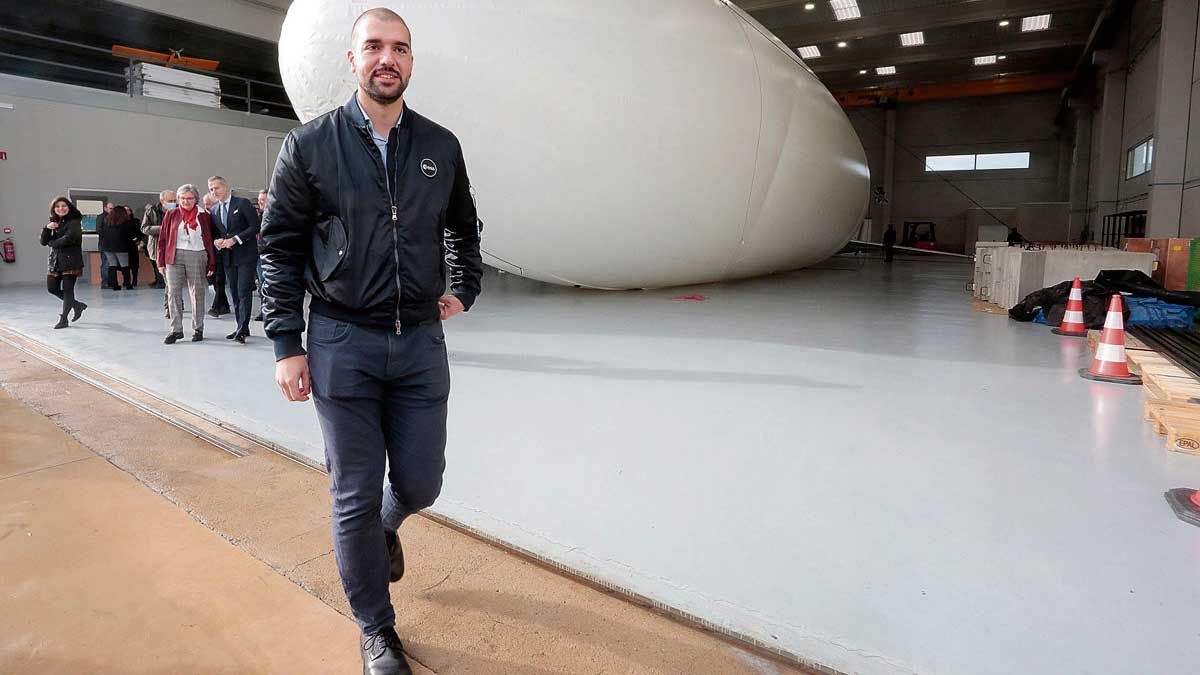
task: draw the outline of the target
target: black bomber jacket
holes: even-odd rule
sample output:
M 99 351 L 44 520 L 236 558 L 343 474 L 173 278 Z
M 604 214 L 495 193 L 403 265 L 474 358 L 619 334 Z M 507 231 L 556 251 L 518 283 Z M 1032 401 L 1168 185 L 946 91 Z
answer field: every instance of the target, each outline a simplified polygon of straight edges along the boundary
M 387 169 L 372 138 L 370 126 L 353 96 L 346 104 L 290 132 L 284 140 L 274 171 L 262 220 L 260 249 L 263 278 L 264 329 L 275 345 L 276 360 L 305 353 L 301 343 L 305 291 L 312 295 L 310 311 L 352 323 L 399 331 L 405 326 L 437 319 L 448 272 L 451 291 L 469 310 L 481 288 L 480 228 L 460 145 L 453 133 L 405 107 L 400 125 L 391 131 L 387 148 L 390 158 Z

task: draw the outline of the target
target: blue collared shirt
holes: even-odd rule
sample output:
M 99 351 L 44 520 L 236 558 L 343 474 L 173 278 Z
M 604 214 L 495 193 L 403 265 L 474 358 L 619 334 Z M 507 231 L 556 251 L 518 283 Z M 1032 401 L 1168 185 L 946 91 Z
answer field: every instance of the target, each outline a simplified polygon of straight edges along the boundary
M 379 150 L 381 156 L 385 164 L 385 168 L 388 168 L 389 158 L 387 151 L 388 138 L 378 134 L 358 99 L 356 91 L 354 98 L 371 133 L 372 139 Z M 403 118 L 403 110 L 400 117 L 397 121 L 396 126 L 398 128 Z

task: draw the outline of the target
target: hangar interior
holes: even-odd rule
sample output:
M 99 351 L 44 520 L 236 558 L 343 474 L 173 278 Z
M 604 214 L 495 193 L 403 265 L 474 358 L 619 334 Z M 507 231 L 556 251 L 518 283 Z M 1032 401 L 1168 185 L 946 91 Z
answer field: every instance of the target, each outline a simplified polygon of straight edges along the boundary
M 1199 0 L 676 0 L 548 5 L 516 1 L 437 6 L 382 1 L 410 19 L 415 42 L 412 106 L 457 132 L 476 188 L 486 272 L 478 304 L 444 324 L 452 381 L 445 481 L 439 501 L 400 530 L 415 578 L 392 586 L 398 629 L 415 673 L 501 673 L 1185 673 L 1200 664 L 1200 640 L 1194 627 L 1200 528 L 1200 343 L 1191 327 L 1200 298 L 1200 164 Z M 275 382 L 272 347 L 255 321 L 243 346 L 219 339 L 235 322 L 218 314 L 204 343 L 164 346 L 163 295 L 144 261 L 138 289 L 102 289 L 100 240 L 84 227 L 83 317 L 58 331 L 39 232 L 55 195 L 90 204 L 127 200 L 139 222 L 159 191 L 221 174 L 239 197 L 267 188 L 286 135 L 307 120 L 310 88 L 287 71 L 325 29 L 311 18 L 330 6 L 331 33 L 373 3 L 296 0 L 0 2 L 0 402 L 0 573 L 16 590 L 0 602 L 1 672 L 353 672 L 356 629 L 332 559 L 323 437 L 311 405 L 284 401 Z M 611 81 L 576 82 L 606 71 L 570 51 L 612 41 Z M 490 25 L 562 28 L 542 44 L 531 30 L 488 45 Z M 636 135 L 638 116 L 684 132 L 655 145 Z M 500 108 L 522 100 L 537 123 L 498 133 L 512 118 Z M 656 49 L 663 50 L 658 99 L 642 87 Z M 545 83 L 601 97 L 595 115 Z M 1082 278 L 1081 325 L 1073 324 L 1072 278 Z M 1124 330 L 1115 330 L 1108 296 L 1122 293 Z M 773 119 L 786 129 L 778 148 L 762 147 Z M 1115 382 L 1109 367 L 1129 368 L 1140 387 Z M 710 239 L 732 247 L 732 257 L 701 250 Z M 837 239 L 812 262 L 803 246 Z M 190 579 L 170 574 L 185 550 Z M 751 245 L 773 262 L 749 266 Z M 623 38 L 603 32 L 631 21 Z M 757 90 L 736 73 L 756 72 Z

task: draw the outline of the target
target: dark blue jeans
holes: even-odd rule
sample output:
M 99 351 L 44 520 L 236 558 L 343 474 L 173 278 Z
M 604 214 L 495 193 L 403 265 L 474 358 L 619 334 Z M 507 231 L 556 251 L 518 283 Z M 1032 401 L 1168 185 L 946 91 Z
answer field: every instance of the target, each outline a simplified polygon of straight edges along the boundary
M 233 264 L 226 258 L 225 263 L 225 276 L 233 301 L 234 316 L 236 324 L 236 332 L 249 335 L 249 324 L 251 319 L 253 302 L 253 289 L 256 263 L 252 262 Z
M 397 529 L 407 516 L 433 504 L 440 492 L 445 463 L 447 405 L 450 383 L 444 333 L 440 323 L 403 329 L 402 336 L 388 330 L 363 327 L 311 313 L 307 345 L 313 397 L 323 437 L 333 499 L 332 527 L 336 561 L 346 596 L 360 628 L 369 635 L 396 622 L 389 592 L 389 559 L 383 532 Z M 386 460 L 388 485 L 383 486 Z

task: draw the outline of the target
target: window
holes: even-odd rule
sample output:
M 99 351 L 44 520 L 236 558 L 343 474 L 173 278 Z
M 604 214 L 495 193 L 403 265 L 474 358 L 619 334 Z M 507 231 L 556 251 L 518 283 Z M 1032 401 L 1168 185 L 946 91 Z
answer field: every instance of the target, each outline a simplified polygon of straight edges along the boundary
M 947 156 L 931 156 L 926 158 L 926 171 L 965 171 L 974 170 L 975 166 L 975 155 L 951 155 Z
M 1130 149 L 1127 153 L 1127 165 L 1126 178 L 1129 179 L 1142 175 L 1152 170 L 1154 142 L 1153 137 L 1142 142 Z
M 1029 168 L 1030 160 L 1030 153 L 1026 152 L 1020 152 L 1016 153 L 1000 153 L 982 154 L 976 155 L 976 170 L 1009 169 L 1025 169 Z
M 927 172 L 1015 169 L 1028 169 L 1030 164 L 1030 152 L 1016 152 L 1014 153 L 996 153 L 937 156 L 927 156 L 925 162 Z

